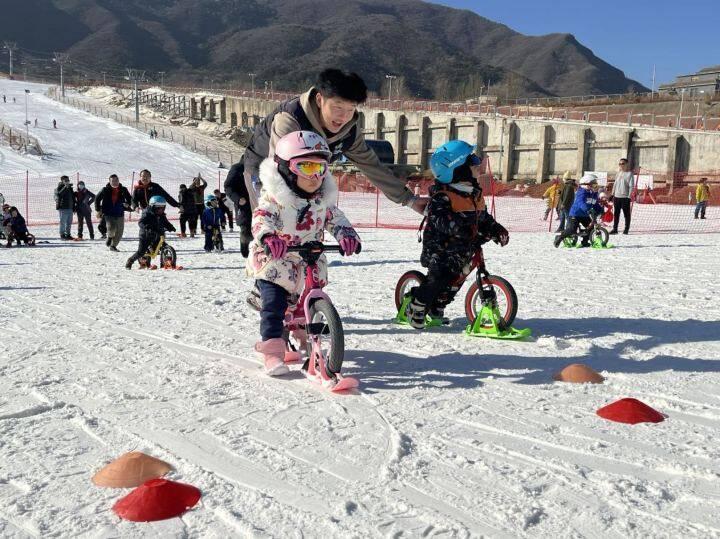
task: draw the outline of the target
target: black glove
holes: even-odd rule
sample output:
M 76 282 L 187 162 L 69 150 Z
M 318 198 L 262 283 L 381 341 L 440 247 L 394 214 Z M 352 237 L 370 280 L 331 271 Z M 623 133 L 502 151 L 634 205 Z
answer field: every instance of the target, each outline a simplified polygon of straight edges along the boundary
M 503 226 L 496 222 L 491 226 L 491 236 L 492 240 L 499 244 L 500 246 L 504 246 L 508 244 L 509 240 L 509 234 L 507 230 Z

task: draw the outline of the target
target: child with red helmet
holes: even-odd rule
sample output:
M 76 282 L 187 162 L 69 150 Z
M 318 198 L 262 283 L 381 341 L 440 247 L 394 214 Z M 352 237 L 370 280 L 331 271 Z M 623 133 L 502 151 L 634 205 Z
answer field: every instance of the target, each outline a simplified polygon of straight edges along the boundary
M 253 241 L 250 246 L 250 254 L 247 273 L 255 278 L 261 297 L 261 341 L 255 344 L 255 350 L 262 356 L 267 374 L 275 376 L 289 372 L 284 360 L 286 344 L 283 338 L 283 322 L 290 297 L 301 294 L 304 283 L 304 260 L 296 253 L 287 253 L 287 247 L 300 245 L 310 241 L 323 241 L 326 229 L 337 239 L 346 256 L 360 251 L 360 240 L 347 218 L 337 207 L 337 184 L 327 168 L 331 154 L 326 142 L 319 134 L 309 131 L 296 131 L 281 138 L 276 145 L 274 157 L 265 159 L 260 165 L 261 195 L 252 220 Z M 327 282 L 327 262 L 322 255 L 318 263 L 320 282 Z

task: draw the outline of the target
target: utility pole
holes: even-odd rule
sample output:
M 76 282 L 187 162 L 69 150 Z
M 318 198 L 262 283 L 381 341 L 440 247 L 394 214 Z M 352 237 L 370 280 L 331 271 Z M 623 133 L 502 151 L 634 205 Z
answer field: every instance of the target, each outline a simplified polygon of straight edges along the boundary
M 106 73 L 107 72 L 103 71 L 101 73 L 103 76 L 103 86 L 106 86 Z
M 64 79 L 63 68 L 64 64 L 68 62 L 69 58 L 68 54 L 56 52 L 54 52 L 54 61 L 59 64 L 60 68 L 60 77 L 61 93 L 62 97 L 65 97 L 65 92 Z
M 684 88 L 682 89 L 681 90 L 681 102 L 680 107 L 677 124 L 677 128 L 681 128 L 682 114 L 684 99 L 685 88 Z
M 255 96 L 255 81 L 256 73 L 248 73 L 248 77 L 249 75 L 251 78 L 252 91 L 253 99 Z
M 16 42 L 5 41 L 3 48 L 9 51 L 9 76 L 12 81 L 13 78 L 13 53 L 17 48 Z
M 138 81 L 143 80 L 144 78 L 145 71 L 141 71 L 129 68 L 127 68 L 128 80 L 132 80 L 134 84 L 135 108 L 135 120 L 136 124 L 139 123 L 139 100 L 138 85 Z
M 164 76 L 165 72 L 164 71 L 160 71 L 159 73 L 161 76 L 161 90 L 164 86 Z
M 655 99 L 654 98 L 655 85 L 656 77 L 656 66 L 654 63 L 653 68 L 652 83 L 651 96 L 651 100 Z

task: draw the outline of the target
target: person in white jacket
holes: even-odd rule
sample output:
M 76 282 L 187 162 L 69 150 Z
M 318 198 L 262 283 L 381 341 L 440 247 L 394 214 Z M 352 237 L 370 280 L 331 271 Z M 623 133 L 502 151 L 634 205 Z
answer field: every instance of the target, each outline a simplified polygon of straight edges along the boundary
M 321 136 L 311 131 L 297 131 L 284 136 L 277 143 L 274 157 L 263 160 L 259 168 L 262 190 L 252 220 L 252 231 L 254 239 L 250 245 L 250 254 L 246 272 L 255 279 L 261 298 L 261 341 L 254 346 L 264 361 L 266 372 L 273 376 L 287 373 L 288 369 L 284 362 L 286 344 L 283 338 L 283 323 L 290 296 L 298 296 L 302 291 L 305 279 L 305 263 L 297 253 L 288 253 L 286 248 L 312 241 L 322 241 L 326 230 L 335 236 L 346 256 L 359 252 L 360 239 L 347 218 L 337 207 L 337 184 L 327 168 L 331 154 L 327 144 Z M 327 262 L 322 255 L 318 262 L 319 281 L 327 283 Z
M 621 158 L 619 162 L 619 171 L 615 177 L 613 188 L 614 218 L 613 228 L 609 234 L 617 234 L 621 210 L 624 217 L 624 229 L 623 234 L 628 234 L 631 220 L 631 200 L 634 190 L 634 176 L 627 159 Z

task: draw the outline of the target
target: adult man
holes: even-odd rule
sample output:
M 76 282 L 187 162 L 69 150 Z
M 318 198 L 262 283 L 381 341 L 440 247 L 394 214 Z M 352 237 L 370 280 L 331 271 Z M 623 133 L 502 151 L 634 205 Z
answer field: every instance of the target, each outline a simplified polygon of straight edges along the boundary
M 75 200 L 75 210 L 78 222 L 78 238 L 83 238 L 83 226 L 86 221 L 89 234 L 91 240 L 94 239 L 94 231 L 92 221 L 92 205 L 96 197 L 93 193 L 86 189 L 84 182 L 78 181 L 77 190 L 74 194 Z
M 623 234 L 628 234 L 631 220 L 631 198 L 634 188 L 634 178 L 633 173 L 626 158 L 622 158 L 619 162 L 619 171 L 615 178 L 612 192 L 614 205 L 614 220 L 613 227 L 609 234 L 617 234 L 620 217 L 621 210 L 624 217 L 624 229 Z
M 60 219 L 59 231 L 60 239 L 72 239 L 71 234 L 71 228 L 74 204 L 73 187 L 68 176 L 64 175 L 60 177 L 60 181 L 54 192 L 56 207 L 59 213 L 59 221 Z
M 367 89 L 365 83 L 357 74 L 344 72 L 336 69 L 327 69 L 320 73 L 316 85 L 300 96 L 282 103 L 256 127 L 252 138 L 241 161 L 249 204 L 240 205 L 240 210 L 247 215 L 237 223 L 250 223 L 250 213 L 256 206 L 260 187 L 258 170 L 263 159 L 274 155 L 275 142 L 289 133 L 301 130 L 313 131 L 325 138 L 332 153 L 331 163 L 343 155 L 367 175 L 369 180 L 393 202 L 409 206 L 421 213 L 427 204 L 427 199 L 415 196 L 405 185 L 404 181 L 394 176 L 386 166 L 382 165 L 374 151 L 369 148 L 357 123 L 358 117 L 357 107 L 367 100 Z
M 177 208 L 180 204 L 172 197 L 158 184 L 152 182 L 152 176 L 149 170 L 145 169 L 140 172 L 140 184 L 134 190 L 132 198 L 132 209 L 136 210 L 139 206 L 142 210 L 148 207 L 149 201 L 152 196 L 161 196 L 172 206 Z
M 131 197 L 126 187 L 122 186 L 117 175 L 113 174 L 109 177 L 109 182 L 97 195 L 95 201 L 95 208 L 98 218 L 104 218 L 108 229 L 106 244 L 111 251 L 118 251 L 117 246 L 122 238 L 124 230 L 124 215 L 125 211 L 130 211 L 131 206 Z

